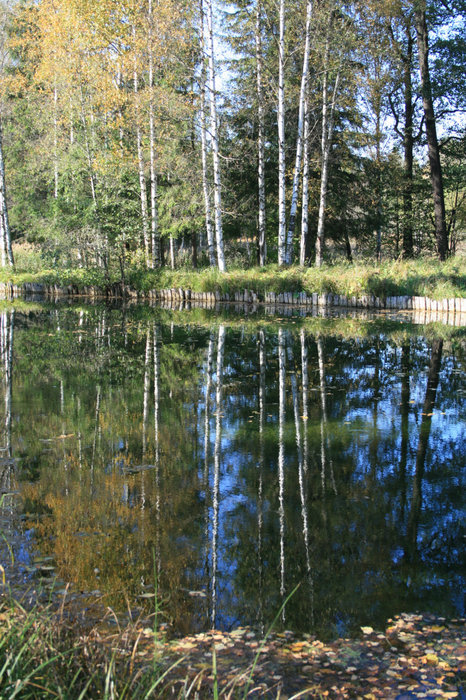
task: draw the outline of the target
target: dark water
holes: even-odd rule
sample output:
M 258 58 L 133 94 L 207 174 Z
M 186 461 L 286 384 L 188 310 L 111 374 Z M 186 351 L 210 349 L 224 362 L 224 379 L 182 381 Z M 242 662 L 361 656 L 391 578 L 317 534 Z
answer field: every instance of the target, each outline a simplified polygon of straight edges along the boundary
M 422 610 L 448 615 L 464 614 L 464 463 L 465 336 L 461 329 L 415 327 L 405 323 L 347 320 L 252 321 L 197 313 L 171 313 L 141 307 L 131 311 L 102 308 L 37 308 L 5 311 L 1 314 L 2 375 L 0 488 L 6 495 L 0 508 L 3 565 L 8 583 L 50 587 L 71 582 L 70 592 L 99 592 L 113 609 L 153 605 L 152 591 L 156 579 L 162 612 L 176 634 L 248 623 L 263 629 L 275 616 L 285 598 L 299 585 L 280 618 L 280 626 L 327 637 L 354 632 L 362 624 L 381 624 L 396 612 Z

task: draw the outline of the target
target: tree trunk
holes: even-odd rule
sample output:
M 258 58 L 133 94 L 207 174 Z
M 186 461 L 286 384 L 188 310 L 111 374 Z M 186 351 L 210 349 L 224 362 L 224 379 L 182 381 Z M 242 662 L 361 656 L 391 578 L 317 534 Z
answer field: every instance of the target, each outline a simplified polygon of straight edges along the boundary
M 135 108 L 135 120 L 137 145 L 138 165 L 142 222 L 143 234 L 143 239 L 145 262 L 146 267 L 149 267 L 150 258 L 149 249 L 149 233 L 148 218 L 147 195 L 142 139 L 139 115 L 138 77 L 136 51 L 136 45 L 132 48 L 135 52 L 133 80 L 134 84 Z M 133 38 L 134 44 L 136 34 L 134 26 L 133 29 Z
M 0 218 L 2 238 L 2 263 L 4 267 L 6 262 L 10 267 L 14 267 L 14 261 L 11 243 L 11 235 L 10 231 L 8 211 L 6 189 L 6 183 L 4 163 L 3 152 L 3 137 L 1 117 L 0 118 Z
M 81 121 L 83 126 L 83 130 L 86 154 L 89 172 L 89 178 L 90 182 L 92 199 L 95 206 L 97 205 L 96 185 L 93 167 L 91 147 L 88 131 L 88 121 L 86 117 L 84 99 L 83 91 L 81 86 L 80 92 L 81 112 Z
M 258 189 L 259 209 L 258 232 L 258 251 L 259 265 L 263 267 L 266 263 L 266 209 L 265 186 L 265 135 L 262 72 L 262 4 L 261 0 L 257 0 L 256 24 L 255 31 L 256 59 L 256 75 L 258 110 Z
M 310 120 L 308 100 L 306 96 L 305 105 L 303 148 L 303 173 L 302 196 L 302 212 L 301 227 L 300 250 L 300 265 L 304 266 L 306 262 L 308 243 L 308 222 L 309 200 L 309 140 Z
M 338 90 L 339 78 L 339 72 L 336 78 L 333 93 L 332 102 L 329 110 L 328 97 L 328 77 L 329 43 L 327 39 L 324 68 L 323 90 L 322 123 L 322 135 L 321 146 L 322 156 L 321 179 L 319 209 L 317 233 L 316 246 L 316 266 L 320 267 L 323 262 L 324 240 L 325 215 L 328 181 L 328 175 L 329 159 L 333 128 L 333 118 L 336 95 Z
M 54 198 L 57 199 L 58 197 L 58 183 L 59 179 L 58 166 L 58 113 L 57 115 L 58 107 L 58 94 L 56 84 L 54 88 L 53 99 L 53 114 L 54 136 L 54 151 L 53 155 L 54 165 Z
M 221 176 L 220 169 L 217 110 L 216 101 L 216 80 L 214 54 L 213 23 L 212 0 L 206 0 L 209 55 L 209 81 L 210 103 L 210 121 L 213 161 L 214 189 L 214 209 L 217 256 L 217 262 L 219 270 L 223 272 L 226 268 L 225 262 L 223 238 L 222 209 Z
M 286 246 L 286 263 L 291 265 L 293 256 L 293 240 L 298 199 L 299 181 L 300 176 L 303 146 L 303 139 L 306 97 L 309 66 L 310 40 L 310 29 L 312 9 L 312 1 L 308 0 L 306 18 L 305 44 L 299 102 L 298 130 L 297 135 L 295 164 L 294 169 L 291 204 Z
M 149 5 L 148 9 L 149 15 L 149 88 L 150 92 L 149 105 L 149 127 L 150 149 L 150 190 L 151 212 L 151 252 L 150 267 L 159 267 L 161 263 L 160 256 L 160 233 L 158 227 L 157 192 L 157 177 L 155 165 L 155 131 L 154 100 L 153 96 L 154 78 L 153 39 L 153 13 L 152 0 L 149 0 Z
M 381 262 L 382 250 L 382 192 L 381 169 L 381 142 L 382 138 L 381 129 L 381 102 L 379 99 L 376 109 L 376 132 L 375 136 L 376 144 L 376 189 L 377 203 L 376 226 L 376 258 L 379 263 Z
M 173 236 L 170 235 L 169 240 L 170 260 L 170 266 L 172 270 L 175 269 L 175 255 L 174 244 L 174 240 Z
M 286 201 L 285 197 L 286 177 L 285 144 L 285 95 L 284 86 L 285 78 L 284 73 L 285 53 L 285 4 L 284 0 L 280 0 L 279 41 L 278 51 L 279 59 L 278 102 L 278 158 L 279 220 L 278 243 L 278 264 L 281 266 L 286 264 Z
M 445 260 L 448 253 L 448 245 L 445 210 L 443 183 L 439 146 L 437 136 L 429 67 L 428 31 L 427 29 L 425 0 L 415 0 L 415 18 L 423 104 L 430 170 L 431 182 L 433 194 L 436 243 L 438 257 L 441 261 Z
M 403 228 L 402 233 L 403 241 L 402 245 L 404 258 L 411 258 L 413 255 L 413 214 L 412 210 L 413 204 L 413 120 L 412 77 L 411 73 L 412 65 L 413 39 L 411 35 L 411 28 L 408 23 L 407 30 L 407 52 L 402 58 L 404 65 L 404 131 L 403 136 L 404 158 L 403 208 Z
M 347 231 L 345 229 L 345 244 L 346 258 L 348 262 L 352 263 L 353 259 L 351 245 Z
M 200 107 L 201 129 L 202 176 L 205 211 L 205 220 L 207 239 L 209 263 L 212 267 L 216 265 L 214 239 L 214 233 L 212 225 L 209 188 L 208 181 L 207 154 L 207 137 L 205 96 L 206 92 L 205 50 L 204 31 L 204 21 L 203 0 L 200 0 L 200 14 L 201 30 L 200 34 L 201 40 L 201 68 L 200 91 Z

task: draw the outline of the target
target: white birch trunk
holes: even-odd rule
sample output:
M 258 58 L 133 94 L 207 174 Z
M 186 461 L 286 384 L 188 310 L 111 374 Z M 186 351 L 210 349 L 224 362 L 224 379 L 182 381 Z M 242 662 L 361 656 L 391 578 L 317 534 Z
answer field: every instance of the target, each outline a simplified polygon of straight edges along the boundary
M 6 267 L 6 245 L 4 223 L 4 218 L 3 213 L 4 203 L 3 198 L 0 191 L 0 247 L 1 261 L 2 267 Z
M 286 264 L 286 201 L 285 197 L 286 173 L 285 150 L 285 111 L 284 68 L 285 58 L 284 54 L 285 50 L 285 0 L 280 0 L 279 21 L 279 44 L 278 48 L 279 60 L 278 103 L 278 159 L 279 219 L 278 244 L 278 262 L 280 266 Z
M 0 213 L 2 233 L 2 261 L 3 265 L 7 264 L 12 267 L 14 266 L 14 261 L 11 243 L 11 239 L 6 192 L 6 183 L 4 162 L 3 153 L 3 138 L 1 118 L 0 119 Z
M 53 103 L 53 113 L 54 135 L 54 151 L 53 155 L 54 163 L 54 198 L 57 199 L 58 197 L 58 183 L 59 179 L 58 166 L 58 118 L 57 114 L 58 106 L 58 94 L 56 85 L 54 86 Z
M 82 86 L 80 91 L 81 107 L 81 120 L 83 127 L 85 145 L 87 162 L 88 162 L 89 176 L 90 181 L 92 198 L 94 205 L 97 205 L 96 187 L 93 168 L 91 149 L 88 132 L 87 121 L 85 112 L 84 101 L 84 97 L 83 93 Z
M 316 247 L 316 266 L 320 267 L 323 262 L 324 240 L 325 215 L 328 181 L 328 173 L 329 159 L 333 129 L 333 119 L 336 95 L 338 90 L 339 80 L 340 75 L 339 71 L 336 77 L 331 104 L 328 104 L 328 77 L 329 43 L 327 39 L 324 67 L 322 119 L 322 134 L 321 149 L 322 155 L 320 195 Z
M 308 0 L 306 16 L 305 44 L 300 91 L 298 125 L 295 164 L 294 168 L 291 204 L 286 246 L 286 263 L 291 265 L 293 256 L 293 239 L 298 199 L 299 181 L 300 177 L 303 145 L 303 139 L 305 108 L 309 67 L 310 41 L 310 31 L 312 8 L 312 1 Z
M 201 46 L 201 66 L 200 89 L 200 108 L 201 130 L 202 177 L 205 212 L 205 221 L 207 240 L 209 263 L 212 267 L 216 265 L 216 261 L 214 239 L 214 231 L 212 225 L 207 160 L 206 94 L 205 46 L 204 35 L 204 15 L 203 0 L 200 0 Z
M 171 269 L 175 269 L 175 260 L 174 241 L 173 236 L 170 235 L 169 240 L 170 260 L 170 265 Z
M 304 266 L 306 262 L 306 254 L 308 234 L 309 191 L 309 139 L 310 123 L 309 104 L 306 97 L 305 106 L 304 128 L 303 145 L 303 172 L 302 195 L 302 211 L 301 226 L 300 249 L 300 265 Z
M 256 76 L 258 111 L 258 197 L 259 201 L 258 224 L 258 243 L 259 263 L 263 267 L 266 263 L 267 252 L 266 245 L 266 209 L 265 186 L 265 135 L 262 72 L 262 0 L 257 0 L 256 24 L 255 31 L 256 61 Z
M 158 228 L 157 189 L 157 177 L 155 163 L 155 125 L 153 89 L 154 85 L 154 68 L 153 45 L 153 11 L 152 0 L 149 0 L 149 5 L 148 9 L 149 15 L 149 88 L 150 92 L 149 103 L 149 128 L 150 150 L 150 192 L 151 214 L 151 247 L 150 268 L 159 267 L 161 263 L 160 248 L 160 236 Z
M 222 210 L 221 176 L 220 169 L 219 147 L 218 134 L 218 123 L 216 97 L 216 80 L 214 54 L 213 23 L 212 0 L 206 0 L 206 13 L 208 37 L 209 59 L 210 126 L 213 160 L 214 192 L 214 207 L 217 259 L 218 267 L 220 271 L 225 271 L 226 267 L 225 263 L 223 237 Z
M 142 143 L 142 136 L 139 118 L 139 106 L 137 60 L 135 53 L 134 63 L 133 82 L 135 101 L 135 111 L 136 133 L 138 161 L 138 167 L 140 190 L 141 211 L 142 221 L 145 262 L 147 268 L 150 262 L 149 245 L 148 206 L 147 208 L 147 191 L 145 174 L 144 159 Z M 135 28 L 133 25 L 133 40 L 135 45 Z M 136 52 L 136 46 L 132 47 Z

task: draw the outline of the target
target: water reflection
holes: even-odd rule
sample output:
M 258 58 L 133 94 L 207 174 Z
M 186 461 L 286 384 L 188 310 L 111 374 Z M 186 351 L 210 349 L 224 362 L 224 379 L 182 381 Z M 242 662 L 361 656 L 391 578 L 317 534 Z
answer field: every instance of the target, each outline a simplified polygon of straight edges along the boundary
M 50 556 L 61 580 L 82 591 L 98 590 L 112 607 L 153 604 L 154 585 L 160 590 L 163 612 L 178 632 L 248 623 L 264 629 L 297 583 L 301 585 L 282 614 L 283 626 L 326 635 L 349 632 L 362 624 L 381 622 L 399 610 L 430 609 L 440 613 L 463 613 L 461 565 L 461 505 L 465 449 L 461 440 L 464 354 L 457 331 L 427 340 L 408 325 L 377 326 L 372 334 L 364 327 L 340 325 L 336 336 L 328 322 L 268 324 L 208 323 L 142 309 L 132 311 L 90 307 L 1 314 L 0 335 L 5 416 L 2 433 L 1 488 L 11 494 L 17 484 L 22 496 L 22 525 L 12 516 L 18 502 L 3 499 L 1 524 L 11 543 L 18 571 L 27 583 L 42 574 L 34 567 L 34 556 Z

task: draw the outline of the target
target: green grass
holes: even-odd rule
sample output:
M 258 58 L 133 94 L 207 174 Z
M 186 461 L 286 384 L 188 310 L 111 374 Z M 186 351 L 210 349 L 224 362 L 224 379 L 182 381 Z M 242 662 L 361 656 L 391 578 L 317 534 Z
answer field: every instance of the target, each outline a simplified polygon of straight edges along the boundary
M 252 663 L 233 677 L 222 672 L 222 688 L 214 642 L 212 646 L 212 661 L 193 676 L 192 667 L 184 668 L 185 656 L 180 656 L 174 661 L 169 644 L 159 639 L 154 626 L 153 643 L 141 650 L 140 640 L 142 631 L 137 622 L 106 637 L 102 621 L 95 628 L 85 630 L 76 623 L 69 622 L 60 609 L 38 605 L 29 610 L 13 599 L 0 599 L 0 698 L 26 700 L 57 698 L 65 700 L 141 700 L 172 697 L 176 700 L 205 697 L 245 700 L 249 693 L 260 654 L 281 612 L 292 595 L 293 591 L 282 605 L 261 644 Z
M 137 643 L 133 634 L 133 648 L 125 641 L 125 633 L 105 639 L 94 630 L 85 631 L 63 619 L 58 610 L 54 612 L 50 608 L 37 606 L 28 611 L 15 600 L 0 601 L 0 698 L 28 700 L 39 698 L 61 698 L 69 700 L 81 700 L 103 698 L 107 700 L 158 697 L 166 687 L 167 677 L 179 662 L 164 666 L 135 661 Z M 131 638 L 131 631 L 125 630 L 127 638 Z
M 391 261 L 378 265 L 365 263 L 325 265 L 321 268 L 281 267 L 274 265 L 246 269 L 233 268 L 222 274 L 216 268 L 208 268 L 198 271 L 183 268 L 172 271 L 168 267 L 157 270 L 146 270 L 140 267 L 129 268 L 125 283 L 142 293 L 153 289 L 180 288 L 201 292 L 211 292 L 218 291 L 231 294 L 246 289 L 254 291 L 262 298 L 265 292 L 280 292 L 331 293 L 349 296 L 373 295 L 381 297 L 392 296 L 425 296 L 435 299 L 466 297 L 466 258 L 458 257 L 442 263 L 432 259 L 421 259 L 410 261 Z M 10 281 L 18 285 L 28 282 L 39 282 L 64 286 L 72 284 L 81 289 L 87 286 L 94 286 L 103 291 L 109 285 L 119 281 L 119 276 L 115 273 L 106 278 L 102 270 L 98 268 L 84 269 L 65 269 L 34 271 L 23 270 L 11 271 L 6 269 L 0 270 L 0 282 Z

